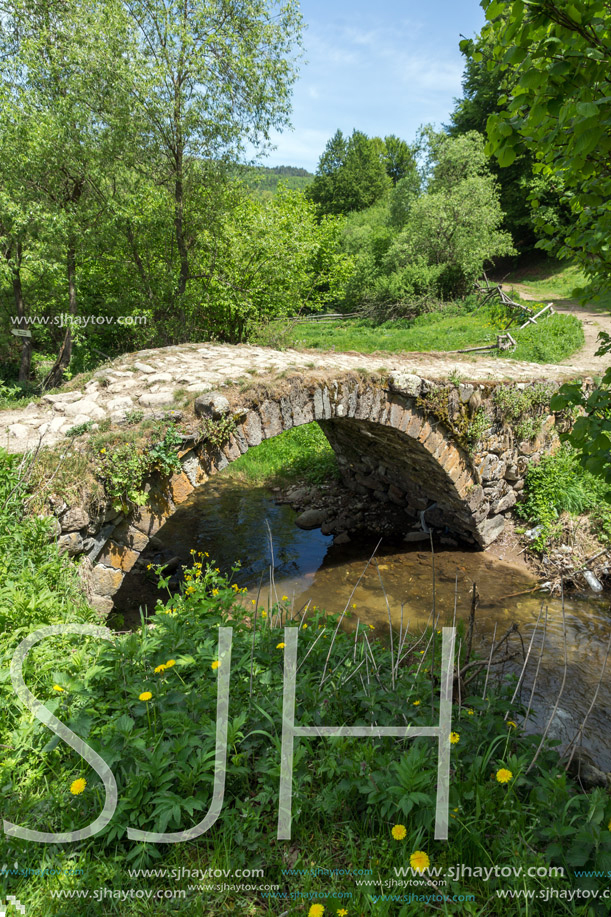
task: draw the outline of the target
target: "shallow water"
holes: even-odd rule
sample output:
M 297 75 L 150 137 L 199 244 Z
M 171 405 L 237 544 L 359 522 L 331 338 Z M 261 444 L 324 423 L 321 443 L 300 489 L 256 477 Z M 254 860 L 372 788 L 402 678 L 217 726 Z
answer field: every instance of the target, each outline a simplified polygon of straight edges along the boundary
M 388 634 L 390 612 L 393 625 L 399 629 L 402 604 L 404 625 L 417 634 L 430 622 L 433 604 L 433 560 L 428 544 L 381 543 L 376 553 L 377 565 L 367 565 L 378 539 L 338 546 L 318 530 L 303 531 L 294 524 L 295 513 L 289 506 L 276 504 L 270 492 L 220 475 L 189 498 L 159 532 L 157 538 L 187 565 L 191 562 L 190 550 L 207 551 L 224 572 L 238 559 L 243 562 L 235 581 L 248 588 L 247 604 L 260 592 L 259 604 L 265 606 L 286 594 L 297 609 L 309 603 L 335 613 L 347 607 L 365 623 L 373 624 L 381 637 Z M 435 605 L 440 624 L 452 624 L 456 601 L 457 619 L 468 620 L 474 582 L 479 595 L 475 634 L 476 647 L 489 647 L 496 626 L 497 640 L 516 622 L 527 649 L 536 630 L 521 697 L 527 704 L 545 632 L 544 646 L 528 729 L 542 729 L 559 695 L 564 673 L 565 644 L 561 601 L 539 593 L 522 594 L 536 582 L 527 572 L 479 551 L 435 548 Z M 572 594 L 565 601 L 567 681 L 549 734 L 566 742 L 574 736 L 589 706 L 600 677 L 611 632 L 610 599 Z M 603 769 L 611 772 L 611 658 L 593 710 L 589 717 L 582 742 Z M 141 575 L 128 575 L 115 603 L 129 624 L 138 620 L 140 606 L 152 607 L 158 594 Z M 270 590 L 270 569 L 273 565 L 273 583 Z

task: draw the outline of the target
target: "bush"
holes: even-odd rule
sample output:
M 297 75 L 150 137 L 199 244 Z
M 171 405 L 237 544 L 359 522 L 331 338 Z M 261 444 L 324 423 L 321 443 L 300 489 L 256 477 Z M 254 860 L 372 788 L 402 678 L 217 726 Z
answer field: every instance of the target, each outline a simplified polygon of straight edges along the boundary
M 533 543 L 534 547 L 543 550 L 558 527 L 559 516 L 564 512 L 575 514 L 591 513 L 592 528 L 604 543 L 611 543 L 611 491 L 604 481 L 586 471 L 580 464 L 577 453 L 568 445 L 563 445 L 553 454 L 544 456 L 539 464 L 529 466 L 525 481 L 525 500 L 516 506 L 516 514 L 531 523 L 542 527 L 541 533 Z

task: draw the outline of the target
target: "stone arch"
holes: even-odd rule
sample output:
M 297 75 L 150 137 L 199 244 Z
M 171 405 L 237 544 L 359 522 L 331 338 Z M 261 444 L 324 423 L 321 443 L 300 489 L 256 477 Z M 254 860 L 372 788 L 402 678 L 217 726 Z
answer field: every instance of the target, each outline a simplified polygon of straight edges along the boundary
M 112 598 L 154 534 L 192 492 L 250 449 L 296 426 L 318 421 L 335 451 L 343 479 L 348 486 L 361 493 L 374 492 L 378 498 L 401 502 L 418 513 L 426 513 L 427 525 L 445 527 L 465 539 L 486 546 L 502 531 L 503 517 L 494 513 L 485 499 L 476 460 L 457 444 L 445 424 L 427 415 L 418 399 L 424 380 L 401 373 L 387 388 L 380 377 L 353 374 L 333 380 L 298 377 L 278 381 L 272 390 L 207 394 L 195 400 L 196 413 L 203 419 L 204 435 L 186 444 L 180 455 L 182 470 L 167 481 L 153 480 L 147 485 L 148 503 L 127 517 L 108 524 L 101 534 L 102 548 L 91 574 L 92 602 L 101 612 L 112 610 Z M 225 418 L 230 419 L 232 430 L 221 445 L 214 445 L 214 430 L 222 428 Z

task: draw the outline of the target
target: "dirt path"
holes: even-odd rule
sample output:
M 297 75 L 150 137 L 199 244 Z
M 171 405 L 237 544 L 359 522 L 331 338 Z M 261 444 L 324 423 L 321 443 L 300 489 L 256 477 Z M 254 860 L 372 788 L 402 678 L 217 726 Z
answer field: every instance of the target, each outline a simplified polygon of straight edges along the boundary
M 581 306 L 577 300 L 569 299 L 553 299 L 555 312 L 575 315 L 582 323 L 585 339 L 584 347 L 559 365 L 569 365 L 574 366 L 589 374 L 602 374 L 611 364 L 611 359 L 609 355 L 601 357 L 595 355 L 599 346 L 598 335 L 602 330 L 611 334 L 611 314 L 595 311 L 586 306 Z M 541 298 L 534 295 L 529 291 L 528 284 L 515 283 L 502 285 L 503 290 L 510 294 L 512 290 L 518 293 L 524 300 L 541 302 Z

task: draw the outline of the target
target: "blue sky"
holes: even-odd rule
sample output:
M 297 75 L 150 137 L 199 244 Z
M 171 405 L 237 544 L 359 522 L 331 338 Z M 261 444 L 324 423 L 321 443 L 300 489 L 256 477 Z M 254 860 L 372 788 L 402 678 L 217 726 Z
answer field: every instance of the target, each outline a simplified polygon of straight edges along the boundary
M 327 0 L 301 0 L 302 13 L 308 26 L 304 38 L 306 64 L 302 61 L 300 78 L 294 89 L 292 121 L 295 129 L 272 136 L 277 148 L 263 162 L 267 165 L 295 165 L 314 170 L 327 141 L 338 128 L 348 134 L 356 127 L 371 136 L 394 133 L 410 141 L 421 124 L 432 123 L 438 127 L 447 122 L 455 97 L 460 96 L 463 59 L 458 47 L 460 36 L 471 37 L 484 24 L 484 14 L 477 0 Z

